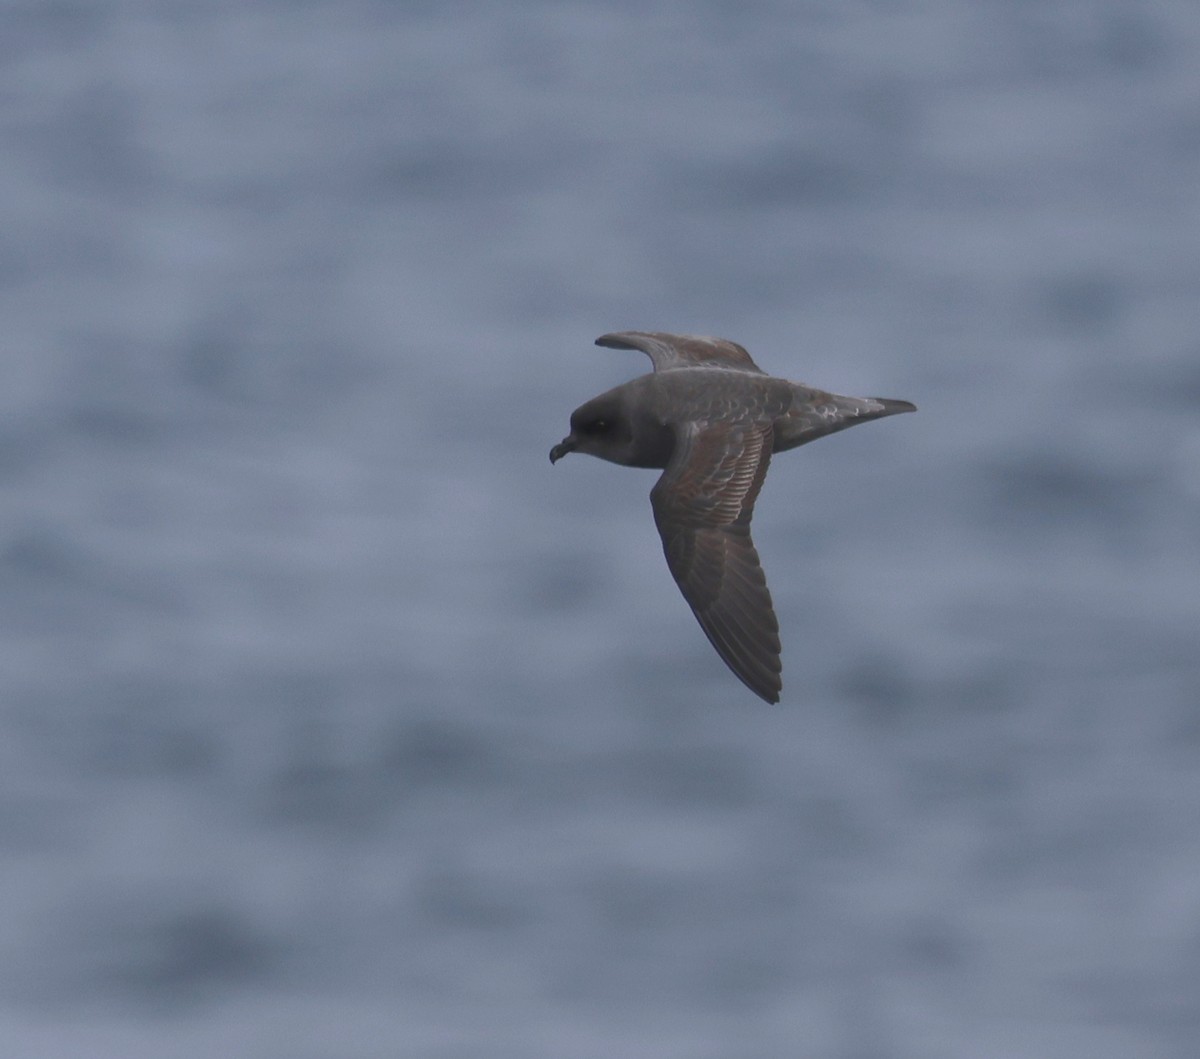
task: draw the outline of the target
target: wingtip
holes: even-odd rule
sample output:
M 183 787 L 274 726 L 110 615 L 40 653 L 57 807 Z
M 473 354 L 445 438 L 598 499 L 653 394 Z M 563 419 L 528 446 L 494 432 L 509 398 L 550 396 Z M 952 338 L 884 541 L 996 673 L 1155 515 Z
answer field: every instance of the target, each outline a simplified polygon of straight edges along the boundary
M 607 333 L 596 338 L 594 344 L 601 347 L 632 350 L 638 348 L 631 344 L 628 337 L 628 333 Z
M 780 700 L 782 687 L 781 671 L 776 671 L 770 681 L 765 683 L 755 691 L 767 702 L 772 705 L 778 704 Z

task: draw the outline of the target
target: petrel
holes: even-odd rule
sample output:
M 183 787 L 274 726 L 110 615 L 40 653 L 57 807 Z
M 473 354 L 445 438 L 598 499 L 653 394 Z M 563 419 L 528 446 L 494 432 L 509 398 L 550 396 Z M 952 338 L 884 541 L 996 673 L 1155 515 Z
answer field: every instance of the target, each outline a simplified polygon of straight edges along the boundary
M 664 469 L 649 496 L 669 569 L 707 637 L 723 661 L 748 688 L 769 703 L 778 703 L 782 686 L 778 622 L 750 530 L 753 508 L 773 455 L 863 422 L 917 409 L 904 400 L 844 397 L 763 373 L 742 346 L 726 339 L 655 332 L 608 333 L 595 340 L 598 346 L 642 351 L 650 357 L 654 370 L 587 401 L 570 415 L 571 433 L 549 451 L 552 463 L 574 450 L 625 466 Z

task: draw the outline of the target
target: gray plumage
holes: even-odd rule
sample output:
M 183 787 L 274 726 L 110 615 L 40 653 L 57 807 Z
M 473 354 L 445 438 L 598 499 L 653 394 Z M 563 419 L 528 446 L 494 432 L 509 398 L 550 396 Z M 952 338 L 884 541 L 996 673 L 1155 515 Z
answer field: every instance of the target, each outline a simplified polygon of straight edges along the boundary
M 573 450 L 623 465 L 664 469 L 649 495 L 670 571 L 712 645 L 734 674 L 765 701 L 777 703 L 782 686 L 778 624 L 750 529 L 754 505 L 773 455 L 857 424 L 916 408 L 907 401 L 839 396 L 762 373 L 743 347 L 724 339 L 631 331 L 602 335 L 596 345 L 644 351 L 654 364 L 654 373 L 636 378 L 588 401 L 571 414 L 571 433 L 549 452 L 552 463 Z

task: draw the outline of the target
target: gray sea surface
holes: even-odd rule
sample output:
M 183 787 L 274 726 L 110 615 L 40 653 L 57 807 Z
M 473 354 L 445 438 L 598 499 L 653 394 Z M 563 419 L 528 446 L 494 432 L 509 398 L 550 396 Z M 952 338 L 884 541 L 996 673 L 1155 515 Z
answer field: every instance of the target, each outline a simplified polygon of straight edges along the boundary
M 21 1059 L 245 1056 L 257 1059 L 952 1059 L 1195 1059 L 1200 1039 L 1200 9 L 1192 0 L 884 0 L 386 3 L 381 0 L 9 0 L 0 14 L 0 1052 Z M 655 476 L 579 457 L 548 464 L 572 407 L 650 366 L 640 354 L 592 348 L 595 335 L 623 328 L 718 334 L 743 342 L 767 371 L 844 393 L 912 399 L 920 413 L 867 425 L 776 459 L 754 522 L 784 634 L 784 701 L 767 708 L 725 671 L 669 579 L 646 498 Z

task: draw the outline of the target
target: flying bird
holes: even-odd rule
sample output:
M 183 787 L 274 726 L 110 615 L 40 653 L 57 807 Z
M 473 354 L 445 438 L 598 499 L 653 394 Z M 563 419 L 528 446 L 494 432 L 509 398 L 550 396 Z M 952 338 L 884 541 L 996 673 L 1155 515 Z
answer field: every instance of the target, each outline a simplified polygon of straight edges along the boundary
M 620 465 L 664 470 L 649 495 L 668 567 L 709 640 L 727 666 L 749 689 L 769 703 L 778 702 L 782 688 L 779 629 L 759 557 L 750 535 L 750 522 L 772 455 L 866 421 L 917 409 L 904 400 L 840 396 L 763 373 L 742 346 L 720 338 L 632 331 L 603 335 L 595 341 L 598 346 L 642 351 L 650 357 L 654 370 L 583 403 L 570 417 L 571 432 L 549 452 L 552 464 L 570 452 L 583 452 Z

